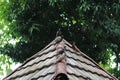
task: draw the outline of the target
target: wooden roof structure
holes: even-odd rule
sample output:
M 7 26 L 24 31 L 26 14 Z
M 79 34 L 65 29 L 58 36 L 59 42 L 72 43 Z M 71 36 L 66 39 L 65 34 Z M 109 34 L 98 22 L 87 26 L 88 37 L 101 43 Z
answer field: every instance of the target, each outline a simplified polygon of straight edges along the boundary
M 93 60 L 85 54 L 78 49 L 75 45 L 72 45 L 60 36 L 57 36 L 54 40 L 43 49 L 28 59 L 19 67 L 14 71 L 2 80 L 117 80 L 117 78 L 116 78 L 108 72 L 102 68 Z

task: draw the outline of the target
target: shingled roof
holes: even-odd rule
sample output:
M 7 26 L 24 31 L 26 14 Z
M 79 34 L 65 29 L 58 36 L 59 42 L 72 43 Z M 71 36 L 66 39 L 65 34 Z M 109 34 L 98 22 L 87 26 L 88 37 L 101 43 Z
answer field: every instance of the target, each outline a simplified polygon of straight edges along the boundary
M 19 67 L 14 71 L 2 80 L 118 80 L 108 72 L 102 68 L 93 60 L 82 52 L 74 45 L 72 45 L 60 36 L 57 36 L 54 40 L 43 49 L 28 59 Z

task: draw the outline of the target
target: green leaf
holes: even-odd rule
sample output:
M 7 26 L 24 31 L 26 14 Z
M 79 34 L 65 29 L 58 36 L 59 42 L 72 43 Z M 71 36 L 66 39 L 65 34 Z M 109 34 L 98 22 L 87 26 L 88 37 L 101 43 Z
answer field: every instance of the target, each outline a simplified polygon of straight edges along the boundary
M 31 28 L 29 30 L 30 34 L 32 34 L 34 30 L 40 31 L 38 27 L 36 27 L 40 25 L 38 24 L 33 24 Z

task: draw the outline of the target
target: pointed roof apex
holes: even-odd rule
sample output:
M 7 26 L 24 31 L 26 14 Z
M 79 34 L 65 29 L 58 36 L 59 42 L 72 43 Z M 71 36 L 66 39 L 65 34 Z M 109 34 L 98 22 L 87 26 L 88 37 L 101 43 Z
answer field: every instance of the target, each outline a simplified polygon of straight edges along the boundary
M 19 67 L 14 71 L 3 79 L 4 80 L 59 80 L 63 79 L 68 80 L 118 80 L 118 79 L 102 68 L 92 59 L 85 54 L 79 50 L 75 44 L 74 42 L 73 45 L 72 45 L 64 39 L 62 39 L 60 29 L 59 29 L 56 35 L 56 38 L 43 49 L 28 59 Z

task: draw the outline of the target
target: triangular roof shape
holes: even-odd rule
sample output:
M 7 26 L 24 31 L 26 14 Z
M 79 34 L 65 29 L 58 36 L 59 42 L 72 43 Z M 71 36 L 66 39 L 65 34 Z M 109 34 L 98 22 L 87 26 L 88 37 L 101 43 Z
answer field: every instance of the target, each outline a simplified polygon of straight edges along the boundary
M 2 80 L 117 80 L 117 78 L 116 78 L 108 72 L 102 68 L 93 60 L 85 54 L 80 51 L 75 45 L 72 45 L 60 36 L 58 36 L 49 44 L 43 49 L 28 59 L 19 67 L 14 71 Z M 63 78 L 65 79 L 61 79 L 61 75 Z

